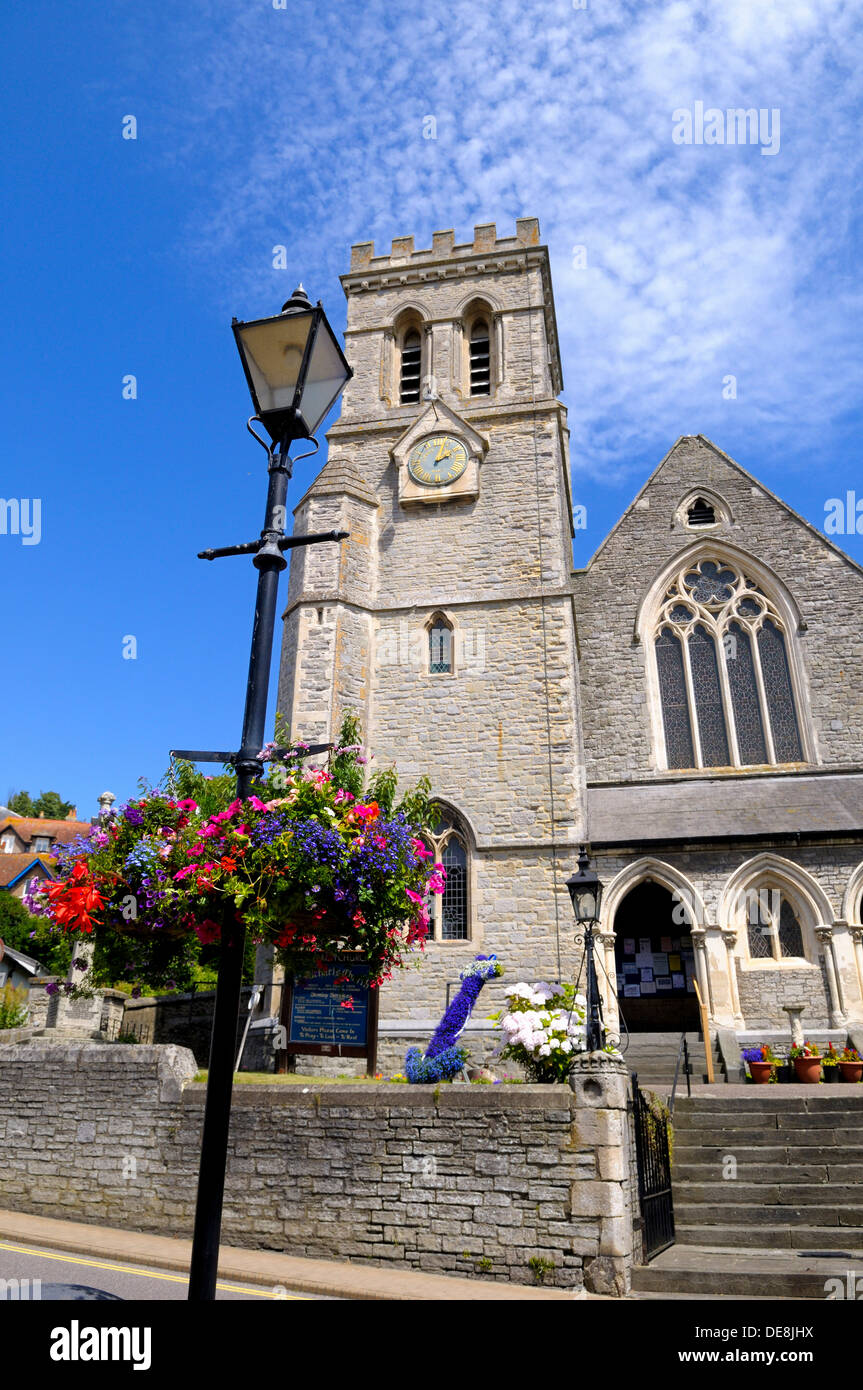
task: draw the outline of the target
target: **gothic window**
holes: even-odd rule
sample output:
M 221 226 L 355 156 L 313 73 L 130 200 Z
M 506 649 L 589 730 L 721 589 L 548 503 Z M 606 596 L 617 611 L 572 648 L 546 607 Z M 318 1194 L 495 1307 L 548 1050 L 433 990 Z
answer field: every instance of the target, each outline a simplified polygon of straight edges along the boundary
M 468 890 L 468 855 L 466 838 L 450 814 L 441 812 L 434 825 L 429 828 L 425 837 L 435 856 L 435 861 L 442 863 L 446 872 L 446 884 L 443 894 L 430 895 L 426 905 L 431 917 L 431 934 L 436 941 L 463 941 L 469 939 Z
M 800 762 L 804 756 L 791 673 L 788 632 L 774 603 L 742 570 L 717 559 L 708 558 L 682 568 L 664 593 L 652 634 L 668 768 L 743 766 Z
M 428 629 L 429 637 L 429 674 L 453 674 L 453 628 L 442 615 L 436 615 Z
M 805 958 L 802 929 L 795 910 L 788 898 L 777 888 L 750 889 L 747 895 L 749 903 L 747 925 L 747 931 L 750 959 L 780 960 L 790 958 Z
M 470 332 L 469 349 L 470 373 L 470 392 L 472 396 L 490 394 L 490 344 L 488 322 L 484 319 L 478 319 L 473 324 Z
M 404 334 L 401 347 L 400 384 L 400 400 L 401 404 L 418 403 L 420 399 L 421 366 L 422 352 L 420 332 L 411 326 Z

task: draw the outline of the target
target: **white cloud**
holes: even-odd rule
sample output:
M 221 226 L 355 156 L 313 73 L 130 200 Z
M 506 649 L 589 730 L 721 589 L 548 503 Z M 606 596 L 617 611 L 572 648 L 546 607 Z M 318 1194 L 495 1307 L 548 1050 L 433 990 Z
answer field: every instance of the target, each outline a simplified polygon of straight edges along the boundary
M 497 221 L 500 234 L 511 234 L 516 216 L 537 214 L 550 248 L 576 459 L 591 471 L 622 475 L 648 439 L 668 444 L 680 433 L 699 428 L 721 442 L 745 423 L 761 458 L 807 445 L 858 404 L 860 292 L 850 270 L 861 162 L 858 133 L 863 44 L 857 6 L 834 0 L 729 0 L 712 8 L 682 0 L 647 5 L 595 0 L 582 12 L 565 0 L 500 0 L 491 8 L 466 0 L 418 6 L 371 0 L 277 11 L 207 7 L 184 32 L 194 104 L 175 106 L 177 159 L 205 148 L 205 174 L 192 189 L 195 229 L 208 228 L 208 263 L 232 312 L 264 312 L 285 283 L 270 268 L 270 246 L 288 243 L 297 275 L 339 315 L 333 277 L 346 268 L 349 242 L 414 233 L 417 246 L 428 245 L 434 228 L 453 226 L 466 240 L 475 221 Z M 781 108 L 781 150 L 765 158 L 757 148 L 673 145 L 672 112 L 697 101 L 715 107 Z M 722 377 L 736 375 L 740 398 L 732 405 L 721 399 Z M 430 113 L 437 119 L 437 140 L 423 140 L 422 121 Z M 574 244 L 587 246 L 587 269 L 570 265 Z

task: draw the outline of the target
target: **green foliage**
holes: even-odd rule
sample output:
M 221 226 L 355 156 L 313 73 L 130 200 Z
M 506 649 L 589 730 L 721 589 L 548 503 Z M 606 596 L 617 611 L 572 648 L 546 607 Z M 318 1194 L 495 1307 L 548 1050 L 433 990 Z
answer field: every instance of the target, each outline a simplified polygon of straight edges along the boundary
M 0 939 L 13 948 L 29 954 L 33 954 L 29 947 L 29 936 L 36 923 L 20 900 L 7 890 L 0 890 Z
M 359 760 L 362 748 L 362 728 L 358 715 L 348 711 L 344 716 L 338 735 L 337 744 L 330 757 L 329 768 L 335 787 L 359 799 L 363 793 L 364 777 L 363 765 Z
M 63 801 L 56 791 L 40 792 L 40 796 L 33 802 L 33 814 L 40 818 L 64 820 L 74 808 L 74 803 Z
M 23 989 L 15 989 L 8 983 L 0 992 L 0 1030 L 20 1027 L 27 1021 L 28 990 Z
M 398 780 L 397 772 L 394 766 L 387 769 L 379 769 L 370 777 L 367 796 L 369 800 L 377 802 L 384 817 L 388 820 L 392 815 Z
M 538 1256 L 533 1256 L 528 1260 L 528 1265 L 534 1275 L 534 1279 L 537 1284 L 543 1284 L 547 1275 L 552 1273 L 555 1268 L 555 1264 L 553 1260 Z
M 6 804 L 9 810 L 15 812 L 19 815 L 27 817 L 32 817 L 36 815 L 35 805 L 27 790 L 22 790 L 10 794 Z
M 195 800 L 204 816 L 210 816 L 224 810 L 236 797 L 237 778 L 233 769 L 226 767 L 223 773 L 209 776 L 198 771 L 193 764 L 177 758 L 163 780 L 165 790 L 177 800 L 186 799 Z M 149 789 L 146 783 L 141 782 L 142 792 Z

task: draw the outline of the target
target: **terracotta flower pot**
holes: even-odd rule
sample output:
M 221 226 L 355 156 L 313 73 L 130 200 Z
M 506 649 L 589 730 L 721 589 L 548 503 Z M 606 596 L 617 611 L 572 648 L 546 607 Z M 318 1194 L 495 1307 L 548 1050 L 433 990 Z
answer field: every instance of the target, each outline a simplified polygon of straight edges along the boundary
M 840 1061 L 837 1068 L 841 1073 L 841 1081 L 849 1083 L 859 1083 L 863 1074 L 863 1060 L 859 1061 Z
M 814 1084 L 819 1081 L 821 1070 L 821 1057 L 799 1057 L 794 1059 L 795 1070 L 798 1083 Z
M 772 1069 L 772 1063 L 765 1061 L 756 1062 L 750 1060 L 749 1065 L 750 1073 L 753 1083 L 758 1084 L 764 1084 L 769 1083 Z

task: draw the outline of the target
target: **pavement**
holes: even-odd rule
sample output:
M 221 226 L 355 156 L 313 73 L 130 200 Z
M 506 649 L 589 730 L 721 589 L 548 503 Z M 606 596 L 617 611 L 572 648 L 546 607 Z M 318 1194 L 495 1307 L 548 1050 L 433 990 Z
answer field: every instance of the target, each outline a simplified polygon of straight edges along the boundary
M 278 1288 L 348 1300 L 449 1301 L 574 1300 L 600 1297 L 566 1290 L 436 1274 L 290 1256 L 279 1252 L 224 1246 L 220 1247 L 219 1280 L 262 1286 L 270 1290 Z M 0 1240 L 21 1242 L 44 1249 L 66 1251 L 144 1267 L 189 1272 L 192 1241 L 16 1212 L 0 1210 Z

